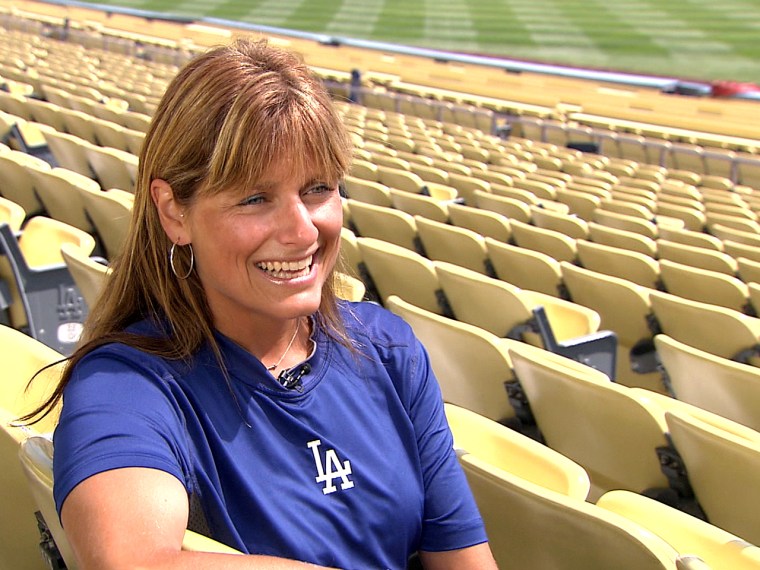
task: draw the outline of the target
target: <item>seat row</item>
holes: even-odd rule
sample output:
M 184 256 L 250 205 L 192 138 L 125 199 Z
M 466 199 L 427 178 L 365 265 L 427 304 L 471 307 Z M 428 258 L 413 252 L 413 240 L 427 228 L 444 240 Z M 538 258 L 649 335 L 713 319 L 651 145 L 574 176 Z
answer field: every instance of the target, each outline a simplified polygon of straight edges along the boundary
M 58 130 L 85 134 L 84 138 L 91 138 L 89 133 L 94 132 L 105 141 L 118 141 L 120 145 L 138 147 L 141 142 L 141 134 L 146 131 L 150 120 L 150 116 L 129 111 L 117 102 L 101 104 L 84 97 L 74 95 L 62 89 L 54 88 L 46 88 L 44 99 L 13 93 L 0 93 L 0 110 L 7 112 L 28 120 L 48 124 Z
M 90 100 L 93 104 L 103 104 L 115 99 L 120 104 L 112 107 L 118 110 L 125 105 L 130 112 L 150 115 L 157 101 L 157 93 L 162 93 L 168 81 L 178 71 L 176 66 L 147 61 L 101 49 L 90 48 L 73 42 L 62 42 L 32 34 L 12 32 L 5 34 L 0 45 L 0 76 L 31 86 L 33 97 L 42 99 L 46 98 L 45 89 L 64 89 L 67 93 Z
M 419 155 L 442 158 L 440 170 L 468 169 L 467 174 L 483 175 L 482 171 L 506 174 L 507 178 L 495 177 L 494 182 L 504 185 L 513 185 L 510 176 L 523 179 L 532 172 L 538 172 L 555 185 L 572 181 L 575 176 L 578 184 L 593 185 L 607 182 L 607 191 L 614 184 L 620 183 L 620 191 L 631 190 L 630 186 L 656 191 L 667 181 L 669 185 L 686 184 L 694 187 L 690 192 L 699 198 L 698 189 L 703 188 L 707 191 L 736 189 L 750 194 L 750 187 L 736 185 L 726 176 L 701 174 L 692 170 L 668 168 L 568 148 L 520 137 L 499 138 L 489 133 L 440 122 L 391 119 L 398 116 L 385 114 L 387 124 L 380 123 L 368 113 L 356 112 L 352 108 L 343 112 L 346 124 L 355 137 L 361 157 L 385 165 L 409 169 L 407 162 L 418 162 Z
M 750 568 L 757 563 L 756 547 L 710 524 L 651 499 L 629 491 L 617 490 L 607 492 L 594 504 L 588 502 L 589 479 L 585 469 L 565 456 L 474 412 L 452 404 L 446 404 L 446 412 L 462 464 L 486 525 L 492 549 L 500 568 L 515 564 L 527 567 L 604 568 L 670 567 L 675 552 L 681 555 L 677 562 L 682 568 L 690 553 L 710 567 Z M 663 549 L 659 539 L 670 547 Z
M 478 256 L 453 247 L 426 248 L 425 252 L 438 261 L 434 261 L 411 249 L 370 237 L 358 237 L 344 228 L 343 251 L 353 271 L 371 283 L 368 290 L 375 290 L 380 302 L 394 294 L 438 314 L 459 316 L 446 296 L 436 272 L 436 265 L 446 262 L 467 271 L 470 281 L 492 281 L 558 298 L 571 299 L 574 303 L 594 310 L 601 320 L 598 330 L 614 331 L 617 342 L 615 376 L 620 383 L 666 392 L 656 365 L 653 336 L 662 331 L 688 344 L 720 356 L 745 362 L 758 363 L 756 352 L 760 346 L 760 319 L 736 310 L 705 303 L 638 285 L 628 280 L 587 269 L 566 261 L 559 262 L 544 254 L 487 237 L 470 243 L 477 244 Z M 449 226 L 417 218 L 420 239 L 426 237 L 426 246 L 433 242 L 435 231 L 450 231 Z M 483 289 L 484 319 L 497 319 L 488 305 L 489 294 Z M 480 269 L 460 264 L 457 256 L 463 253 L 471 260 L 477 258 Z M 503 326 L 492 331 L 504 337 L 512 329 Z M 465 301 L 462 306 L 473 311 L 479 303 Z M 756 284 L 749 288 L 757 291 Z M 482 269 L 487 266 L 489 275 Z
M 650 165 L 645 166 L 629 160 L 610 161 L 607 157 L 512 137 L 497 142 L 486 138 L 478 138 L 470 131 L 452 135 L 448 126 L 437 127 L 433 126 L 421 133 L 406 128 L 391 135 L 378 134 L 367 127 L 355 138 L 358 145 L 357 158 L 383 166 L 412 171 L 426 181 L 448 184 L 462 181 L 452 174 L 483 180 L 476 188 L 464 185 L 460 191 L 466 202 L 475 189 L 487 190 L 492 183 L 500 187 L 514 187 L 533 192 L 540 198 L 556 200 L 556 190 L 569 190 L 594 195 L 600 202 L 619 202 L 632 204 L 624 212 L 651 220 L 657 215 L 674 215 L 683 220 L 688 229 L 699 230 L 706 224 L 705 214 L 739 214 L 756 221 L 757 202 L 751 187 L 734 185 L 727 177 L 700 175 L 688 170 L 676 170 Z M 354 175 L 370 180 L 377 180 L 377 174 L 365 163 L 360 163 Z M 573 212 L 587 220 L 596 203 Z
M 428 349 L 433 368 L 441 383 L 445 400 L 494 420 L 513 424 L 514 417 L 524 421 L 526 403 L 545 444 L 582 466 L 590 478 L 589 500 L 595 502 L 611 489 L 671 498 L 673 504 L 700 516 L 697 504 L 690 501 L 690 488 L 669 469 L 679 457 L 684 462 L 688 480 L 707 519 L 751 542 L 758 539 L 757 523 L 747 506 L 758 501 L 752 480 L 760 459 L 760 435 L 752 429 L 686 403 L 642 389 L 621 386 L 594 369 L 577 362 L 518 341 L 498 338 L 477 327 L 458 322 L 414 306 L 396 297 L 390 297 L 389 307 L 408 321 Z M 522 406 L 512 406 L 505 385 L 516 382 L 522 387 L 526 401 Z M 689 431 L 695 423 L 713 441 L 700 448 Z M 700 457 L 713 457 L 705 466 Z M 730 440 L 730 444 L 717 444 L 721 439 Z M 727 460 L 732 455 L 733 474 Z
M 19 153 L 10 156 L 17 162 L 23 164 L 39 164 L 45 162 L 64 167 L 86 177 L 94 179 L 105 189 L 117 188 L 132 193 L 137 172 L 138 157 L 127 150 L 93 143 L 76 135 L 58 131 L 54 128 L 43 123 L 33 123 L 16 116 L 0 111 L 0 137 Z M 21 152 L 39 159 L 35 161 L 21 157 Z
M 113 258 L 120 250 L 130 216 L 134 197 L 133 193 L 115 188 L 104 191 L 93 179 L 63 167 L 52 167 L 45 161 L 19 151 L 0 152 L 0 195 L 23 208 L 25 218 L 43 214 L 97 237 L 100 253 L 107 258 Z
M 570 145 L 589 145 L 607 156 L 620 158 L 702 174 L 726 177 L 735 183 L 757 188 L 760 184 L 760 162 L 752 146 L 739 143 L 719 142 L 712 136 L 701 134 L 695 131 L 676 138 L 665 139 L 655 126 L 642 124 L 632 128 L 610 130 L 611 123 L 605 123 L 602 118 L 581 122 L 569 120 L 522 116 L 513 121 L 514 131 L 522 136 L 563 146 Z
M 667 221 L 657 225 L 649 221 L 600 208 L 593 213 L 593 221 L 589 222 L 561 211 L 558 204 L 551 202 L 529 204 L 492 192 L 475 191 L 476 209 L 447 200 L 454 192 L 443 193 L 438 185 L 431 184 L 425 196 L 416 185 L 399 183 L 403 191 L 382 184 L 349 176 L 345 180 L 345 193 L 353 201 L 348 209 L 360 209 L 358 223 L 365 226 L 366 234 L 412 247 L 406 237 L 415 235 L 416 228 L 411 216 L 418 215 L 439 223 L 451 223 L 541 252 L 561 261 L 579 262 L 593 269 L 632 280 L 647 287 L 662 287 L 658 258 L 678 263 L 677 267 L 668 267 L 668 276 L 675 289 L 680 281 L 674 273 L 682 274 L 691 267 L 708 271 L 704 278 L 697 272 L 696 279 L 709 281 L 699 293 L 685 295 L 695 299 L 741 309 L 750 307 L 746 287 L 736 279 L 751 281 L 757 274 L 755 268 L 760 257 L 760 235 L 718 224 L 711 227 L 715 235 L 684 229 Z M 398 182 L 378 166 L 378 171 L 388 183 Z M 460 247 L 471 253 L 463 244 L 465 237 L 459 235 Z M 471 260 L 482 270 L 478 254 Z M 471 266 L 462 254 L 458 263 Z M 374 225 L 369 218 L 378 217 Z M 400 212 L 391 212 L 389 206 Z
M 509 200 L 486 193 L 478 194 L 480 208 L 475 208 L 401 190 L 385 189 L 379 194 L 380 189 L 357 183 L 350 176 L 345 181 L 347 223 L 361 235 L 383 239 L 439 259 L 449 261 L 488 274 L 483 237 L 490 237 L 541 253 L 556 260 L 580 264 L 591 269 L 633 281 L 643 286 L 673 291 L 693 299 L 753 312 L 747 283 L 757 279 L 760 248 L 730 240 L 724 242 L 714 236 L 670 228 L 662 230 L 662 235 L 672 239 L 653 240 L 616 228 L 614 222 L 599 218 L 600 222 L 587 223 L 546 208 L 528 208 Z M 378 196 L 387 197 L 388 206 L 376 205 Z M 722 226 L 718 229 L 730 238 L 735 232 Z M 697 238 L 713 246 L 702 248 Z M 687 281 L 693 275 L 695 283 Z

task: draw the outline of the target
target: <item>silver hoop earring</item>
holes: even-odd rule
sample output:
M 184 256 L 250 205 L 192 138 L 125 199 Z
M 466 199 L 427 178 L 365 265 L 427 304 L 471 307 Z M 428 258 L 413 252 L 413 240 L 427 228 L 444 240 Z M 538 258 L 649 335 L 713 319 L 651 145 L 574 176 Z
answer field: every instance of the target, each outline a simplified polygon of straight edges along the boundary
M 190 254 L 190 259 L 189 268 L 183 276 L 179 275 L 175 267 L 174 258 L 175 253 L 175 249 L 178 244 L 173 242 L 169 254 L 169 262 L 170 268 L 175 277 L 181 280 L 185 280 L 189 277 L 193 270 L 194 266 L 194 253 L 191 242 L 187 244 Z

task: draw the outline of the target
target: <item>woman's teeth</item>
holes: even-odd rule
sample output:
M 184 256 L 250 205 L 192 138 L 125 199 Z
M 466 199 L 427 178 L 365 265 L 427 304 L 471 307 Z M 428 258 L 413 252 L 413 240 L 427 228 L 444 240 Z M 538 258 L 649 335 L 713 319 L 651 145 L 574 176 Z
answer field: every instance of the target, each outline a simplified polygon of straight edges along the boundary
M 302 260 L 296 261 L 269 261 L 257 263 L 256 266 L 273 277 L 281 279 L 292 279 L 308 275 L 313 259 L 313 255 Z

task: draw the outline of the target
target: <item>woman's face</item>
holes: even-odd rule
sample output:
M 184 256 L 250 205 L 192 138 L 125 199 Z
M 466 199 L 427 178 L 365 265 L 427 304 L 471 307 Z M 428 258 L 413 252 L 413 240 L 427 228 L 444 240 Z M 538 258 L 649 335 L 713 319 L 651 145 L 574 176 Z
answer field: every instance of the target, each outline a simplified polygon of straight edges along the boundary
M 319 307 L 323 286 L 338 257 L 342 220 L 342 207 L 337 185 L 321 178 L 317 172 L 294 173 L 288 161 L 281 161 L 255 187 L 220 192 L 214 196 L 199 197 L 187 213 L 196 267 L 217 326 L 224 333 L 234 337 L 238 328 L 313 314 Z

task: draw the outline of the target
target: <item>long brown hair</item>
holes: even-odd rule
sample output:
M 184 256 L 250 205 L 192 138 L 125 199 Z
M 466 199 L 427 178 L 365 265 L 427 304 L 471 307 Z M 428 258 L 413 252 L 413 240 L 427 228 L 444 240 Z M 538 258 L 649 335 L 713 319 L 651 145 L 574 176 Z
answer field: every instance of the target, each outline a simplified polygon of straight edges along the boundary
M 198 274 L 192 271 L 187 279 L 179 279 L 172 273 L 167 256 L 172 244 L 163 229 L 149 189 L 155 178 L 168 182 L 179 205 L 191 205 L 196 197 L 252 185 L 282 156 L 298 161 L 292 168 L 303 171 L 316 164 L 326 180 L 337 183 L 348 170 L 352 153 L 351 142 L 322 84 L 297 56 L 261 41 L 241 39 L 229 45 L 216 48 L 194 59 L 172 80 L 158 106 L 141 149 L 133 215 L 122 253 L 113 263 L 113 271 L 86 324 L 80 345 L 69 360 L 56 389 L 47 401 L 25 419 L 44 416 L 56 407 L 78 361 L 98 346 L 117 341 L 168 359 L 188 359 L 207 341 L 224 367 L 213 333 L 213 320 Z M 328 279 L 324 287 L 316 324 L 343 344 L 348 344 L 337 306 L 333 279 Z M 148 338 L 126 332 L 128 325 L 151 317 L 164 332 L 161 338 Z M 177 250 L 174 263 L 180 276 L 190 269 L 188 247 Z

